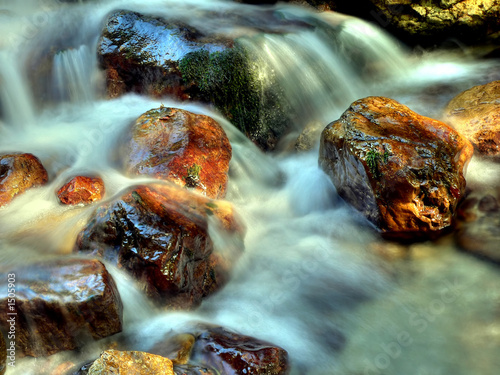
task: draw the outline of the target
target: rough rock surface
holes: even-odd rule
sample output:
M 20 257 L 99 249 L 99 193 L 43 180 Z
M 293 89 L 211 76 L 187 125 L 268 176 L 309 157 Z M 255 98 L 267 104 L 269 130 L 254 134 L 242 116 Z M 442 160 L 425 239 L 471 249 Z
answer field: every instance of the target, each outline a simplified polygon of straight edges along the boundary
M 8 312 L 15 312 L 16 356 L 47 356 L 63 350 L 71 350 L 76 348 L 89 338 L 100 339 L 120 332 L 122 328 L 122 303 L 115 284 L 111 276 L 99 260 L 69 258 L 43 262 L 21 267 L 10 268 L 0 274 L 2 282 L 7 284 L 9 274 L 15 274 L 15 304 L 9 304 L 8 285 L 3 285 L 0 292 L 0 327 L 3 332 L 8 332 L 10 328 L 8 321 L 12 316 Z
M 3 206 L 11 202 L 16 195 L 21 194 L 30 188 L 44 185 L 48 180 L 47 172 L 38 158 L 31 154 L 26 153 L 24 154 L 17 153 L 13 154 L 6 154 L 0 155 L 0 206 Z
M 324 129 L 321 139 L 319 164 L 332 180 L 340 196 L 362 213 L 388 237 L 404 238 L 424 237 L 436 234 L 451 225 L 457 204 L 463 196 L 465 189 L 464 171 L 472 155 L 473 147 L 469 142 L 446 124 L 417 114 L 394 100 L 381 97 L 368 97 L 354 102 L 339 120 L 333 122 Z
M 500 81 L 494 81 L 487 84 L 473 87 L 461 93 L 450 101 L 445 111 L 444 120 L 451 125 L 461 134 L 471 141 L 480 155 L 491 157 L 500 158 Z
M 133 375 L 174 375 L 173 366 L 172 362 L 167 358 L 143 352 L 133 351 L 126 351 L 108 350 L 103 352 L 99 358 L 92 364 L 88 371 L 88 375 L 106 375 L 110 374 Z
M 214 201 L 176 186 L 156 184 L 149 186 L 138 186 L 130 189 L 119 198 L 98 208 L 89 223 L 78 236 L 75 251 L 91 252 L 102 257 L 127 271 L 144 284 L 145 293 L 165 306 L 172 308 L 187 308 L 199 305 L 202 298 L 218 290 L 226 281 L 231 262 L 239 255 L 242 248 L 243 230 L 235 216 L 231 204 L 221 201 Z M 213 230 L 232 239 L 225 248 L 219 248 L 214 253 L 214 243 L 208 232 L 209 221 Z
M 223 198 L 226 192 L 229 164 L 232 153 L 231 145 L 222 127 L 214 120 L 207 116 L 193 113 L 180 109 L 162 107 L 147 112 L 140 116 L 132 127 L 125 143 L 120 152 L 127 173 L 131 175 L 148 175 L 159 179 L 170 180 L 181 186 L 193 188 L 197 191 L 212 198 Z
M 455 233 L 457 241 L 460 247 L 467 251 L 482 258 L 487 259 L 495 263 L 500 264 L 500 188 L 491 187 L 473 191 L 458 208 L 458 219 L 457 229 Z
M 288 353 L 283 349 L 272 344 L 252 337 L 239 334 L 229 331 L 222 327 L 202 327 L 202 331 L 198 335 L 193 351 L 193 359 L 206 366 L 212 367 L 220 373 L 228 375 L 237 375 L 241 374 L 258 375 L 271 375 L 286 374 L 289 372 Z
M 3 334 L 0 333 L 0 375 L 1 375 L 5 374 L 7 367 L 7 355 L 11 356 L 10 355 L 11 349 L 11 344 L 10 346 L 11 341 L 9 339 L 9 343 L 8 350 L 9 348 L 9 353 L 7 352 L 7 348 L 5 340 Z M 15 359 L 15 356 L 12 356 L 11 359 Z M 11 353 L 14 354 L 16 353 Z
M 61 203 L 67 205 L 88 204 L 102 199 L 105 192 L 104 184 L 101 178 L 97 177 L 76 176 L 58 190 L 57 195 Z

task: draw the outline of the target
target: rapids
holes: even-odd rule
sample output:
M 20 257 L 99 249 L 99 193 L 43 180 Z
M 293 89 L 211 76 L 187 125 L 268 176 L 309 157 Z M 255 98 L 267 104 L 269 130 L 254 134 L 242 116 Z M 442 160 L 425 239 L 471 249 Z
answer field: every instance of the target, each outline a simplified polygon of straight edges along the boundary
M 194 320 L 210 322 L 275 343 L 289 351 L 293 374 L 392 375 L 496 375 L 500 366 L 500 276 L 498 268 L 456 250 L 451 237 L 409 246 L 407 260 L 392 261 L 378 255 L 375 249 L 392 249 L 395 245 L 381 241 L 371 226 L 336 195 L 335 188 L 317 165 L 318 141 L 312 151 L 301 153 L 290 152 L 287 145 L 308 123 L 319 122 L 323 127 L 337 118 L 353 100 L 370 95 L 390 96 L 422 114 L 437 118 L 446 102 L 464 89 L 500 78 L 500 61 L 477 59 L 469 50 L 409 52 L 378 27 L 347 16 L 317 13 L 287 5 L 260 8 L 221 0 L 154 0 L 146 2 L 130 0 L 63 2 L 56 0 L 0 1 L 0 152 L 30 152 L 39 157 L 49 173 L 50 182 L 46 186 L 28 191 L 0 210 L 0 261 L 5 265 L 70 254 L 76 236 L 94 207 L 61 207 L 54 192 L 70 177 L 81 172 L 100 174 L 106 186 L 106 200 L 128 186 L 149 180 L 128 178 L 119 171 L 113 151 L 124 129 L 143 112 L 161 105 L 178 107 L 215 117 L 225 128 L 233 147 L 227 199 L 236 206 L 247 227 L 244 252 L 228 285 L 192 312 L 165 312 L 155 309 L 138 291 L 127 276 L 109 267 L 119 285 L 125 308 L 125 329 L 120 335 L 87 345 L 79 353 L 61 353 L 45 359 L 21 358 L 7 374 L 50 374 L 57 364 L 69 359 L 81 363 L 94 359 L 105 344 L 114 340 L 127 342 L 132 350 L 147 350 L 164 334 Z M 262 153 L 217 112 L 202 104 L 181 102 L 169 97 L 153 99 L 132 94 L 110 100 L 105 99 L 103 78 L 97 66 L 96 45 L 105 16 L 114 9 L 127 9 L 181 19 L 203 30 L 212 29 L 239 37 L 255 58 L 264 81 L 270 69 L 274 70 L 293 108 L 297 111 L 291 135 L 271 154 Z M 500 184 L 499 166 L 474 159 L 469 166 L 468 184 Z M 291 29 L 284 35 L 273 32 L 275 16 L 310 26 Z M 226 21 L 212 20 L 213 14 L 224 14 Z M 55 47 L 57 51 L 52 62 L 45 59 Z

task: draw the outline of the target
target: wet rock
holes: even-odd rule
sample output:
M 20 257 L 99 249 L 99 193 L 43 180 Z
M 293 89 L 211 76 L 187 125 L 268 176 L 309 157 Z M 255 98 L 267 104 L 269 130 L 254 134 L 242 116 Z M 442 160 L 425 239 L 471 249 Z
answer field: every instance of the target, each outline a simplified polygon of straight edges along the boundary
M 76 176 L 58 190 L 57 195 L 61 203 L 68 205 L 88 204 L 102 199 L 105 191 L 104 184 L 101 178 L 97 177 Z
M 451 100 L 445 110 L 444 120 L 451 125 L 471 142 L 480 155 L 491 157 L 500 158 L 500 81 L 494 81 L 487 84 L 473 87 L 463 92 Z
M 78 236 L 74 251 L 89 252 L 102 257 L 128 272 L 141 282 L 147 295 L 169 308 L 188 308 L 199 305 L 202 298 L 216 291 L 225 283 L 231 265 L 242 249 L 243 230 L 229 203 L 221 201 L 214 201 L 176 186 L 156 184 L 149 186 L 138 186 L 130 189 L 119 198 L 98 208 L 89 223 Z M 209 234 L 209 221 L 211 233 L 216 233 L 229 240 L 220 244 L 215 253 L 213 240 Z
M 15 312 L 15 334 L 16 356 L 47 356 L 63 350 L 71 350 L 77 348 L 90 338 L 99 339 L 118 333 L 122 328 L 122 304 L 114 281 L 101 262 L 96 260 L 69 258 L 37 263 L 31 265 L 4 270 L 0 276 L 6 282 L 11 278 L 15 278 L 15 303 L 12 303 L 8 285 L 3 285 L 0 294 L 0 328 L 4 333 L 11 332 L 9 320 L 14 316 L 7 314 Z
M 180 22 L 174 22 L 129 11 L 122 10 L 110 14 L 107 19 L 98 46 L 98 55 L 101 65 L 106 71 L 108 81 L 109 95 L 114 96 L 130 91 L 145 93 L 159 96 L 173 94 L 181 98 L 187 98 L 189 89 L 182 81 L 179 69 L 179 61 L 188 53 L 202 49 L 213 52 L 222 50 L 226 48 L 225 43 L 209 41 L 199 31 Z
M 199 192 L 212 198 L 221 198 L 225 197 L 228 177 L 229 163 L 232 153 L 231 145 L 222 127 L 214 120 L 207 116 L 193 113 L 180 109 L 162 107 L 147 112 L 140 116 L 132 127 L 127 140 L 121 150 L 121 158 L 124 162 L 127 173 L 131 175 L 148 175 L 159 179 L 170 180 L 181 186 L 192 188 Z
M 108 350 L 103 352 L 99 358 L 92 364 L 88 371 L 88 375 L 126 374 L 149 375 L 155 375 L 159 374 L 166 375 L 174 375 L 172 362 L 167 358 L 143 352 L 133 351 L 126 351 Z
M 1 375 L 5 374 L 7 367 L 7 355 L 11 356 L 11 354 L 16 354 L 14 353 L 10 353 L 12 348 L 11 347 L 11 343 L 9 340 L 9 352 L 7 352 L 7 349 L 5 340 L 3 334 L 0 333 L 0 375 Z
M 6 154 L 0 155 L 0 206 L 3 206 L 11 202 L 14 197 L 33 187 L 44 185 L 48 180 L 47 172 L 38 158 L 31 154 L 26 153 L 24 154 L 16 153 L 14 154 Z
M 246 336 L 231 332 L 222 327 L 217 327 L 201 326 L 201 330 L 197 337 L 195 345 L 193 349 L 193 359 L 199 363 L 212 368 L 220 373 L 228 375 L 248 374 L 249 375 L 266 374 L 270 375 L 285 374 L 289 373 L 288 354 L 285 350 L 270 343 L 248 336 Z
M 332 180 L 339 194 L 378 227 L 384 236 L 400 239 L 408 239 L 435 235 L 451 225 L 457 204 L 463 196 L 465 189 L 464 171 L 472 155 L 473 147 L 468 141 L 444 123 L 421 116 L 391 99 L 380 97 L 368 97 L 354 102 L 339 120 L 333 122 L 324 129 L 321 139 L 319 164 Z
M 209 369 L 203 367 L 191 365 L 174 365 L 174 371 L 175 375 L 216 375 L 217 373 Z
M 294 146 L 296 151 L 301 152 L 306 151 L 310 151 L 317 143 L 321 133 L 323 127 L 321 123 L 317 121 L 309 122 L 297 139 Z
M 174 365 L 183 365 L 187 364 L 190 358 L 193 345 L 195 341 L 195 337 L 189 333 L 182 334 L 178 334 L 173 337 L 169 337 L 165 340 L 155 344 L 149 351 L 153 354 L 160 355 L 171 359 Z
M 500 265 L 500 189 L 492 187 L 489 188 L 483 188 L 472 192 L 458 208 L 458 219 L 457 228 L 455 234 L 458 245 L 463 249 L 478 257 L 483 258 Z

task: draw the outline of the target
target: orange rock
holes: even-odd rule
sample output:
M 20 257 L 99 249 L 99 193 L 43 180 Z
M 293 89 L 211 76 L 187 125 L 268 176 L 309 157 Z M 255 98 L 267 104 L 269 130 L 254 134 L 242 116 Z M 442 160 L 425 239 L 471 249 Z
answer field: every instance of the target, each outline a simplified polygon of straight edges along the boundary
M 129 140 L 122 149 L 122 154 L 127 172 L 132 175 L 148 175 L 159 179 L 170 180 L 181 186 L 193 188 L 197 191 L 212 198 L 221 198 L 225 197 L 228 176 L 229 164 L 232 152 L 230 143 L 222 127 L 215 121 L 209 117 L 192 113 L 179 109 L 162 107 L 147 112 L 137 119 L 131 130 Z
M 322 133 L 319 164 L 333 181 L 340 196 L 361 212 L 388 237 L 403 238 L 425 237 L 437 233 L 451 225 L 457 204 L 464 194 L 465 186 L 464 171 L 472 155 L 473 147 L 467 140 L 446 124 L 417 114 L 394 100 L 381 97 L 369 97 L 355 101 L 340 119 L 328 125 Z
M 88 375 L 120 374 L 141 375 L 175 375 L 172 362 L 167 358 L 152 354 L 136 351 L 128 351 L 106 350 L 101 355 L 92 365 L 88 371 Z
M 500 81 L 494 81 L 487 84 L 473 87 L 463 92 L 451 100 L 445 109 L 444 120 L 451 125 L 461 134 L 471 141 L 476 149 L 481 155 L 500 158 Z
M 0 206 L 3 206 L 11 202 L 16 195 L 21 194 L 30 188 L 44 185 L 48 180 L 47 172 L 37 157 L 31 154 L 19 154 L 8 154 L 0 155 Z
M 98 177 L 94 177 L 76 176 L 62 187 L 58 190 L 57 194 L 59 199 L 62 204 L 71 205 L 84 204 L 88 204 L 101 199 L 105 192 L 103 180 Z

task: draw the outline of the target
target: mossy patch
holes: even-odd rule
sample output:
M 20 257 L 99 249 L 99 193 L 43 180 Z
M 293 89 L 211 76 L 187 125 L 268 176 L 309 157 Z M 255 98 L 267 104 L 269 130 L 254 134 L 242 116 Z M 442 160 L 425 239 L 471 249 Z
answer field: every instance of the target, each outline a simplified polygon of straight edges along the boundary
M 365 160 L 371 173 L 373 177 L 377 178 L 381 177 L 380 171 L 379 168 L 379 163 L 381 162 L 386 163 L 388 159 L 389 155 L 388 151 L 384 150 L 384 152 L 377 151 L 372 149 L 372 150 L 368 151 L 366 155 Z

